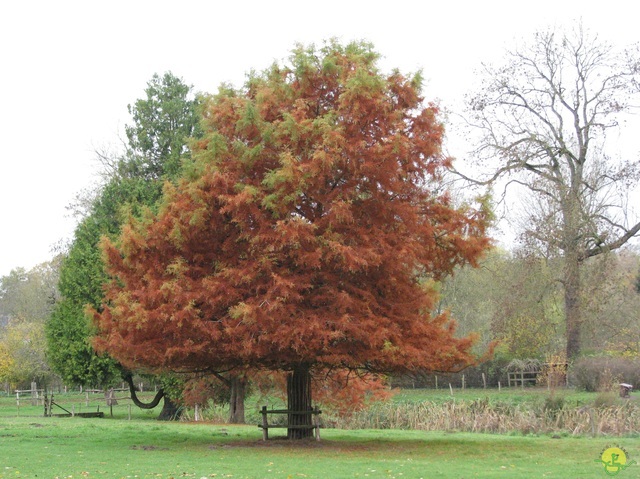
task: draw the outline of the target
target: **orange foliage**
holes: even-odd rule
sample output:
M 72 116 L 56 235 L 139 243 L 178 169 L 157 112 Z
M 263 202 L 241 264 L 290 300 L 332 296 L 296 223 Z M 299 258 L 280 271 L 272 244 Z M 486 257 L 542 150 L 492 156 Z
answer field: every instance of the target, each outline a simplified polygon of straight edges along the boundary
M 321 53 L 297 50 L 291 67 L 276 67 L 250 79 L 244 92 L 224 90 L 208 102 L 203 116 L 207 139 L 194 145 L 194 171 L 177 186 L 166 186 L 164 205 L 156 216 L 127 225 L 117 243 L 103 240 L 105 259 L 113 279 L 106 292 L 107 304 L 93 314 L 100 331 L 95 347 L 108 352 L 128 367 L 138 370 L 207 371 L 242 367 L 288 371 L 297 364 L 309 364 L 318 369 L 366 370 L 372 372 L 459 369 L 473 362 L 472 338 L 456 338 L 448 315 L 432 315 L 437 292 L 419 282 L 419 277 L 441 278 L 459 264 L 476 262 L 488 245 L 486 213 L 468 207 L 455 209 L 447 195 L 439 193 L 440 172 L 451 162 L 441 152 L 443 129 L 436 106 L 425 106 L 415 83 L 397 72 L 385 77 L 376 70 L 375 56 L 366 45 L 351 45 L 345 48 L 333 44 Z
M 371 374 L 363 375 L 356 375 L 344 370 L 335 372 L 328 376 L 316 376 L 314 383 L 315 399 L 325 407 L 329 407 L 342 415 L 361 410 L 371 401 L 383 401 L 391 398 L 393 394 L 383 377 Z
M 196 376 L 187 379 L 184 384 L 182 392 L 182 403 L 188 406 L 202 405 L 206 405 L 210 399 L 215 399 L 219 390 L 225 387 L 221 381 L 215 377 L 209 376 L 204 377 Z
M 362 409 L 371 401 L 383 401 L 391 398 L 393 394 L 385 379 L 379 375 L 363 373 L 356 373 L 344 370 L 335 370 L 330 372 L 316 370 L 312 377 L 312 388 L 314 392 L 314 401 L 322 405 L 323 409 L 329 409 L 341 415 L 345 415 Z M 252 376 L 252 383 L 260 394 L 266 396 L 275 395 L 284 401 L 287 399 L 287 383 L 286 376 L 283 372 L 263 373 Z

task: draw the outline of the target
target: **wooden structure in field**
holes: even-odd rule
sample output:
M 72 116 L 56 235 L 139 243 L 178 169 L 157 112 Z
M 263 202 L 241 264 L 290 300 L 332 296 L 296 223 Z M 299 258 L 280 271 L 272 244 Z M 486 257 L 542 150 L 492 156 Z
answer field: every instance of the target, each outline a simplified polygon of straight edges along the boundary
M 507 378 L 509 387 L 545 385 L 549 387 L 558 387 L 567 385 L 567 379 L 568 363 L 543 363 L 535 359 L 526 359 L 524 360 L 512 360 L 507 367 Z
M 54 401 L 53 393 L 49 398 L 45 392 L 44 401 L 44 416 L 47 417 L 100 417 L 100 418 L 104 417 L 104 412 L 99 411 L 99 406 L 97 412 L 75 412 L 75 407 L 70 411 L 63 407 L 58 404 Z M 53 414 L 52 410 L 54 406 L 65 412 L 63 413 Z
M 320 441 L 320 429 L 319 416 L 322 412 L 317 407 L 308 411 L 299 411 L 267 409 L 267 406 L 263 406 L 261 410 L 262 420 L 262 424 L 257 425 L 263 430 L 263 440 L 268 440 L 268 430 L 274 428 L 284 428 L 288 430 L 293 429 L 313 429 L 316 441 Z M 287 419 L 286 423 L 269 424 L 268 416 L 273 414 L 278 415 L 286 415 Z M 297 417 L 299 419 L 304 418 L 304 420 L 290 420 Z M 311 416 L 311 421 L 305 420 Z

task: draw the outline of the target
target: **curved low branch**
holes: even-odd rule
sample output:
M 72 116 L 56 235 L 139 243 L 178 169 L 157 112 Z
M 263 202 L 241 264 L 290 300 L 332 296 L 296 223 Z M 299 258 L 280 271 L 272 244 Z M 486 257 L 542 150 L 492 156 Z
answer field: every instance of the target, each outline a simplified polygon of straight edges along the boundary
M 155 397 L 151 402 L 147 403 L 140 401 L 137 395 L 133 381 L 132 375 L 129 373 L 122 376 L 125 381 L 129 386 L 132 402 L 138 407 L 142 409 L 152 409 L 156 407 L 159 403 L 161 399 L 165 396 L 164 390 L 162 388 L 157 392 Z

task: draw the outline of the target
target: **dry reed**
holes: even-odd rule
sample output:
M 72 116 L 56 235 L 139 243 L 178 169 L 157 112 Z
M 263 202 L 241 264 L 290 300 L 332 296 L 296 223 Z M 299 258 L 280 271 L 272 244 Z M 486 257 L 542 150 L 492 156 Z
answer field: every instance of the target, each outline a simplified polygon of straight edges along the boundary
M 565 408 L 552 409 L 543 407 L 533 408 L 529 405 L 490 404 L 487 400 L 469 401 L 451 401 L 439 404 L 430 402 L 412 403 L 380 403 L 346 417 L 324 418 L 328 426 L 350 429 L 407 429 L 431 431 L 453 431 L 506 434 L 513 433 L 532 434 L 607 435 L 618 436 L 640 434 L 640 407 L 630 403 L 620 406 Z
M 427 401 L 411 403 L 377 402 L 362 410 L 348 414 L 337 414 L 325 409 L 321 418 L 324 427 L 347 429 L 398 429 L 432 431 L 450 431 L 507 434 L 539 434 L 627 436 L 640 434 L 640 404 L 630 401 L 619 403 L 601 400 L 587 406 L 569 407 L 562 401 L 554 401 L 551 396 L 542 404 L 515 404 L 478 399 L 473 401 L 453 399 L 443 403 Z M 223 423 L 228 419 L 228 409 L 211 403 L 201 410 L 201 420 Z M 246 420 L 248 424 L 260 422 L 259 413 L 248 407 Z M 194 420 L 193 411 L 187 409 L 184 419 Z

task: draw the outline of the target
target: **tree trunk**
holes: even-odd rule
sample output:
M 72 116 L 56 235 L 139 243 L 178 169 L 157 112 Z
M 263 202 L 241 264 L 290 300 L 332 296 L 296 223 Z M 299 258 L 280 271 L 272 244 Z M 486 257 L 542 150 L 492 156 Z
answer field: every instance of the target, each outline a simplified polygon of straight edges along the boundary
M 244 405 L 245 397 L 246 381 L 244 377 L 233 376 L 230 381 L 231 396 L 230 399 L 230 410 L 229 423 L 236 424 L 245 424 L 245 412 Z
M 182 414 L 182 408 L 170 398 L 164 394 L 164 400 L 163 407 L 157 419 L 163 421 L 168 421 L 179 420 Z
M 566 335 L 566 362 L 574 361 L 581 353 L 581 311 L 580 298 L 581 292 L 580 269 L 581 263 L 580 256 L 582 232 L 580 225 L 580 193 L 582 173 L 582 168 L 578 165 L 573 173 L 570 188 L 562 194 L 564 198 L 562 205 L 563 236 L 562 238 L 564 258 L 564 268 L 563 277 Z
M 305 428 L 288 428 L 288 439 L 301 439 L 308 438 L 313 436 L 312 421 L 312 406 L 311 379 L 310 368 L 308 364 L 302 364 L 295 367 L 295 369 L 287 375 L 287 383 L 288 410 L 299 414 L 289 414 L 288 419 L 288 424 L 298 426 L 309 426 Z
M 566 322 L 566 356 L 568 363 L 574 360 L 580 355 L 581 349 L 581 315 L 580 294 L 581 290 L 580 271 L 580 263 L 577 255 L 567 253 L 565 257 L 564 286 L 564 298 Z

